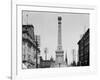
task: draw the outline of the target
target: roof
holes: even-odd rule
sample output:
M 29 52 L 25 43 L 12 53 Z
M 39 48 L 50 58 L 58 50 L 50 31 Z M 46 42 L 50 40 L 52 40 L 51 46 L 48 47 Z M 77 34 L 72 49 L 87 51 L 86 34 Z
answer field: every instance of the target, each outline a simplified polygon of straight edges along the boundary
M 78 44 L 82 41 L 85 36 L 89 33 L 89 27 L 88 30 L 84 33 L 82 37 L 78 42 Z
M 32 25 L 22 25 L 22 27 L 28 28 L 32 27 L 33 28 L 35 27 Z

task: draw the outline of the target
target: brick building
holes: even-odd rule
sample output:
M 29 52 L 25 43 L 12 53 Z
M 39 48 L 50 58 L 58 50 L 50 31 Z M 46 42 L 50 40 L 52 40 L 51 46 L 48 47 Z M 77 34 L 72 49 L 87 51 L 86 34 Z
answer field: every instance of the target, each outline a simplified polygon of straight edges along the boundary
M 78 53 L 79 61 L 78 62 L 78 66 L 89 66 L 90 64 L 90 56 L 89 58 L 90 54 L 89 52 L 91 51 L 89 51 L 90 49 L 89 50 L 90 46 L 89 48 L 90 42 L 90 38 L 89 33 L 90 35 L 89 30 L 89 28 L 83 35 L 81 39 L 79 40 L 78 44 L 79 48 Z

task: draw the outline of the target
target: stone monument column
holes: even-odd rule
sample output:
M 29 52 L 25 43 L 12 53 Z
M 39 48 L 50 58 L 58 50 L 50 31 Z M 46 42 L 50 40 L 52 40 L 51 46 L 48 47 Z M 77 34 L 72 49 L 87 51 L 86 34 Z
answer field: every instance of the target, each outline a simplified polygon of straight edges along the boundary
M 61 27 L 61 23 L 62 17 L 60 15 L 58 18 L 58 41 L 57 50 L 55 51 L 56 53 L 56 63 L 60 68 L 60 65 L 62 65 L 64 61 L 64 52 L 62 48 L 62 36 L 61 32 L 62 34 L 61 30 L 62 32 Z

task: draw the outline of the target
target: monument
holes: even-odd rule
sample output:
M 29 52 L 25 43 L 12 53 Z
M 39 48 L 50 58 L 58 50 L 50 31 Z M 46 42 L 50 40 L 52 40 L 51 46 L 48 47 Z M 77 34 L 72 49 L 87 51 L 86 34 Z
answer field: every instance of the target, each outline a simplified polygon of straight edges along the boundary
M 56 63 L 55 61 L 56 66 L 60 67 L 61 66 L 64 64 L 64 52 L 62 48 L 62 37 L 61 30 L 62 32 L 61 27 L 61 23 L 62 17 L 60 15 L 58 18 L 58 44 L 56 52 L 55 50 L 56 54 Z

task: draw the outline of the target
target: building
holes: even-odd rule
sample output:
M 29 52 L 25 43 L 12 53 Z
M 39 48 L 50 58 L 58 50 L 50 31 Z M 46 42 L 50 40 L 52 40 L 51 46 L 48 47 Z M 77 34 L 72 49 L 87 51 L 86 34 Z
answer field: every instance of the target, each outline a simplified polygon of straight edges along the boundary
M 79 40 L 78 45 L 79 46 L 78 55 L 79 61 L 78 62 L 78 66 L 89 66 L 90 64 L 90 57 L 89 59 L 90 54 L 89 51 L 90 53 L 89 48 L 90 43 L 89 32 L 89 28 L 83 35 L 81 39 Z
M 36 63 L 37 65 L 36 59 L 37 61 L 37 56 L 36 56 L 39 52 L 40 54 L 40 49 L 38 47 L 37 43 L 38 43 L 35 38 L 34 30 L 34 26 L 32 25 L 22 25 L 22 62 L 24 66 L 24 67 L 22 66 L 23 69 L 25 66 L 27 67 L 25 68 L 36 68 Z
M 40 62 L 39 67 L 42 68 L 47 68 L 54 67 L 54 64 L 55 62 L 51 56 L 50 60 L 44 60 L 43 61 L 42 56 L 40 56 Z

